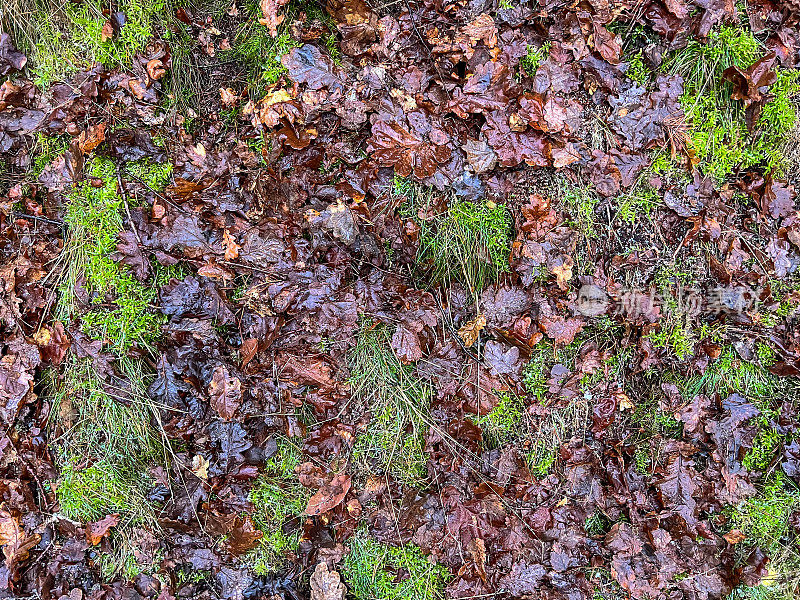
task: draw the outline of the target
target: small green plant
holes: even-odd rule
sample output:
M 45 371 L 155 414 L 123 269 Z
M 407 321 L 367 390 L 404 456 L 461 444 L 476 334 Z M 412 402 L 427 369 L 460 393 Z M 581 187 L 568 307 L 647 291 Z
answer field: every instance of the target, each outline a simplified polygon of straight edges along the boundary
M 628 67 L 624 74 L 640 86 L 645 86 L 649 81 L 651 77 L 651 71 L 645 64 L 643 58 L 643 52 L 640 50 L 631 56 L 628 62 Z
M 281 60 L 282 56 L 301 45 L 291 34 L 290 23 L 302 18 L 307 23 L 315 22 L 323 24 L 327 31 L 320 37 L 332 59 L 338 60 L 340 54 L 337 46 L 336 25 L 328 14 L 317 3 L 300 0 L 291 1 L 285 9 L 286 13 L 284 20 L 278 27 L 278 35 L 273 38 L 267 28 L 259 23 L 259 19 L 262 15 L 258 2 L 254 0 L 247 0 L 243 6 L 249 17 L 236 34 L 232 42 L 232 49 L 222 53 L 223 58 L 236 60 L 245 67 L 249 86 L 249 93 L 252 98 L 260 98 L 268 87 L 277 83 L 286 72 Z
M 350 593 L 357 600 L 444 600 L 444 586 L 451 577 L 447 569 L 430 561 L 417 546 L 410 544 L 398 547 L 393 547 L 378 543 L 370 538 L 366 530 L 360 529 L 348 542 L 348 551 L 342 564 L 341 573 Z
M 538 69 L 540 64 L 548 58 L 551 45 L 549 41 L 546 41 L 538 48 L 532 45 L 528 45 L 526 55 L 520 59 L 520 67 L 523 73 L 528 77 L 533 77 Z
M 558 457 L 559 447 L 554 444 L 555 440 L 537 439 L 533 443 L 527 454 L 527 460 L 531 473 L 538 478 L 543 478 L 549 474 Z
M 602 512 L 595 512 L 595 513 L 586 518 L 584 529 L 589 536 L 596 536 L 603 535 L 608 532 L 611 524 L 610 520 Z
M 495 448 L 512 441 L 520 435 L 520 429 L 523 419 L 524 404 L 522 399 L 510 392 L 502 391 L 496 393 L 499 403 L 488 414 L 471 417 L 475 424 L 481 427 L 485 439 L 490 447 Z
M 768 469 L 777 452 L 781 447 L 784 441 L 784 437 L 769 423 L 767 418 L 761 416 L 758 420 L 759 429 L 752 443 L 752 447 L 748 451 L 742 461 L 743 466 L 749 470 L 755 470 L 764 471 Z
M 634 423 L 642 429 L 646 437 L 659 436 L 676 439 L 680 439 L 683 432 L 683 424 L 674 417 L 671 413 L 660 410 L 657 403 L 653 400 L 641 402 L 636 405 L 632 418 Z M 648 446 L 647 456 L 636 457 L 637 463 L 641 460 L 643 466 L 647 457 L 648 464 L 650 459 Z
M 42 133 L 38 133 L 36 138 L 37 142 L 33 150 L 33 156 L 32 173 L 33 179 L 37 179 L 48 165 L 49 166 L 56 158 L 64 153 L 69 147 L 71 137 L 67 135 L 49 136 Z
M 169 162 L 157 163 L 145 157 L 136 161 L 128 163 L 125 168 L 126 173 L 145 184 L 150 189 L 157 192 L 163 192 L 170 182 L 172 177 L 173 165 Z
M 655 172 L 652 167 L 640 175 L 630 189 L 620 194 L 614 199 L 617 209 L 617 218 L 629 224 L 634 224 L 641 216 L 649 222 L 655 210 L 663 201 L 659 193 L 649 182 L 649 176 Z
M 288 555 L 296 552 L 301 530 L 300 519 L 307 505 L 310 492 L 300 484 L 295 471 L 301 461 L 300 450 L 286 438 L 281 437 L 277 440 L 278 450 L 262 467 L 263 474 L 255 483 L 249 497 L 254 507 L 252 518 L 255 525 L 263 534 L 258 546 L 248 555 L 248 562 L 258 575 L 266 575 L 280 568 L 285 562 Z
M 548 341 L 543 339 L 530 351 L 530 359 L 523 372 L 523 382 L 528 393 L 541 403 L 545 400 L 549 387 L 548 381 L 552 367 L 557 364 L 561 364 L 568 368 L 572 367 L 584 340 L 579 337 L 565 347 L 557 347 Z
M 649 333 L 648 337 L 655 348 L 663 348 L 670 351 L 680 360 L 686 360 L 694 354 L 696 344 L 705 339 L 722 340 L 723 326 L 710 326 L 704 323 L 696 324 L 696 317 L 692 312 L 691 298 L 697 298 L 698 292 L 695 288 L 697 262 L 693 261 L 686 264 L 679 263 L 663 265 L 656 273 L 653 283 L 661 303 L 660 309 L 663 315 L 659 329 Z
M 411 484 L 417 483 L 426 476 L 427 468 L 427 457 L 424 452 L 424 436 L 429 420 L 428 409 L 432 395 L 431 387 L 413 374 L 413 366 L 403 365 L 392 350 L 390 344 L 391 332 L 388 327 L 365 321 L 361 327 L 357 342 L 349 357 L 351 374 L 350 381 L 353 397 L 371 412 L 372 419 L 367 430 L 359 436 L 353 449 L 353 461 L 363 470 L 368 471 L 373 469 L 390 474 L 400 481 Z
M 634 460 L 637 472 L 642 476 L 645 477 L 652 475 L 651 469 L 652 467 L 652 460 L 649 445 L 641 444 L 637 444 L 634 455 Z

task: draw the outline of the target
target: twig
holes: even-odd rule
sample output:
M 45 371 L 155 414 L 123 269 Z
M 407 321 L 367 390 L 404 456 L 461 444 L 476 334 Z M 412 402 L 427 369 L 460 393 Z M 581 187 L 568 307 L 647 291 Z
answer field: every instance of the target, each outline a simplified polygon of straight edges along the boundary
M 12 211 L 10 216 L 15 219 L 27 219 L 37 221 L 41 221 L 50 224 L 56 225 L 63 228 L 64 224 L 63 221 L 59 220 L 50 219 L 45 217 Z
M 117 180 L 126 213 L 133 232 L 137 240 L 139 247 L 143 246 L 142 242 L 135 223 L 133 222 L 132 217 L 127 200 L 127 196 L 121 175 L 121 172 L 118 165 L 117 170 Z

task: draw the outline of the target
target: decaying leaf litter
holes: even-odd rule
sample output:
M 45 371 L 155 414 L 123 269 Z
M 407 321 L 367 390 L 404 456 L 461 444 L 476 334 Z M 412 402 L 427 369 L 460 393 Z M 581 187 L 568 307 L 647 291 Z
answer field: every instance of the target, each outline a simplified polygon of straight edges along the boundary
M 84 1 L 58 6 L 39 0 L 2 8 L 0 44 L 0 264 L 1 586 L 4 596 L 43 598 L 421 599 L 489 597 L 567 599 L 794 598 L 800 586 L 800 442 L 798 424 L 800 214 L 797 210 L 800 6 L 792 2 L 452 2 L 278 1 L 184 4 L 150 0 Z

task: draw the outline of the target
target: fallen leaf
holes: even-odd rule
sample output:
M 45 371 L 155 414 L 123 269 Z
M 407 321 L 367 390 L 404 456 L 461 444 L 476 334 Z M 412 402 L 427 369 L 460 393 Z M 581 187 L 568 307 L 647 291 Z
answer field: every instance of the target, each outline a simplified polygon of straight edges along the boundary
M 228 421 L 232 420 L 236 411 L 242 402 L 241 380 L 237 377 L 230 375 L 227 369 L 224 365 L 219 365 L 214 369 L 211 382 L 209 385 L 209 393 L 212 407 L 223 420 Z
M 243 370 L 256 355 L 258 348 L 258 340 L 254 338 L 249 338 L 244 340 L 240 348 L 240 355 L 242 362 L 241 367 Z
M 146 69 L 149 77 L 151 81 L 156 81 L 162 78 L 166 73 L 166 69 L 163 63 L 160 59 L 152 59 L 146 64 Z
M 723 538 L 729 543 L 733 545 L 740 543 L 746 539 L 746 535 L 739 529 L 735 529 L 723 535 Z
M 235 105 L 241 97 L 235 93 L 233 89 L 229 88 L 219 88 L 221 99 L 224 106 L 231 107 Z
M 88 154 L 102 143 L 105 139 L 106 122 L 103 122 L 95 125 L 90 125 L 86 131 L 82 132 L 78 139 L 78 143 L 80 150 L 83 154 Z
M 304 513 L 309 516 L 316 516 L 325 513 L 339 505 L 343 500 L 351 486 L 351 479 L 349 475 L 345 474 L 340 474 L 335 476 L 330 483 L 324 485 L 310 498 Z
M 192 458 L 191 469 L 194 474 L 199 478 L 203 480 L 208 480 L 208 469 L 210 465 L 209 461 L 203 456 L 198 454 Z
M 87 524 L 85 530 L 87 541 L 92 545 L 98 545 L 102 539 L 110 534 L 111 529 L 119 524 L 120 520 L 120 514 L 118 513 L 108 515 L 102 519 Z
M 27 535 L 21 525 L 18 517 L 13 515 L 5 507 L 0 507 L 0 546 L 3 546 L 3 553 L 5 557 L 5 565 L 10 571 L 14 571 L 19 563 L 24 562 L 29 557 L 29 553 L 32 548 L 38 544 L 41 538 L 38 534 Z
M 561 255 L 555 259 L 550 267 L 551 273 L 555 275 L 557 284 L 561 290 L 565 291 L 569 289 L 569 283 L 573 274 L 572 267 L 573 269 L 574 262 L 572 258 L 564 255 Z
M 235 239 L 227 229 L 223 233 L 223 242 L 225 246 L 225 260 L 230 261 L 236 259 L 239 255 L 239 251 L 241 250 L 241 246 L 236 243 Z
M 278 36 L 277 27 L 285 20 L 285 15 L 279 15 L 278 11 L 290 1 L 288 0 L 260 0 L 259 5 L 264 16 L 259 19 L 259 23 L 267 27 L 273 39 Z
M 106 20 L 102 27 L 101 32 L 101 41 L 104 43 L 112 39 L 115 33 L 114 28 L 110 20 Z

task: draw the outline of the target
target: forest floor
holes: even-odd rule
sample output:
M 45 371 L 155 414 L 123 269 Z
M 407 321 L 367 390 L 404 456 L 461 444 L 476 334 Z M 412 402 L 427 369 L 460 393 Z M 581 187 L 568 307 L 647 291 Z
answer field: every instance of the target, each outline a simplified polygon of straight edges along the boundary
M 509 1 L 505 0 L 5 0 L 0 11 L 0 541 L 0 599 L 419 600 L 486 598 L 561 600 L 786 600 L 800 597 L 800 220 L 795 191 L 800 183 L 800 5 L 794 0 Z

